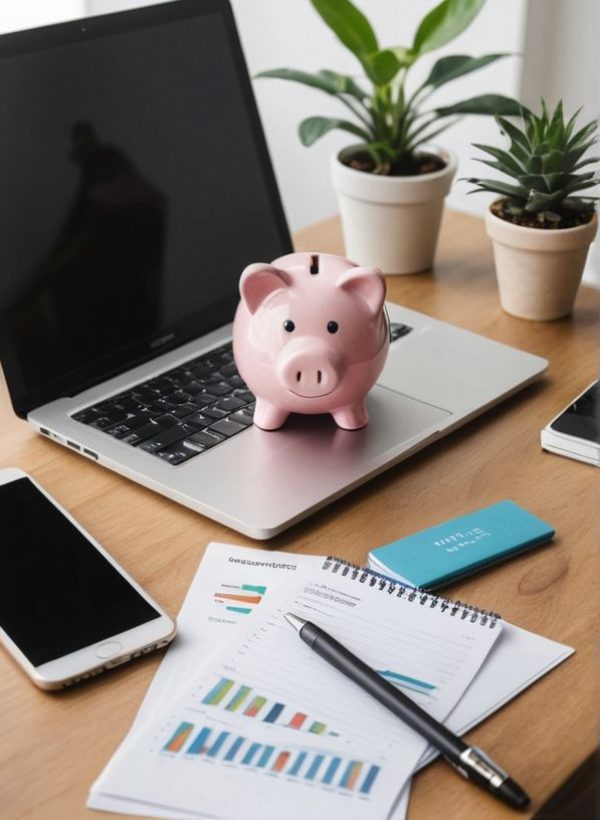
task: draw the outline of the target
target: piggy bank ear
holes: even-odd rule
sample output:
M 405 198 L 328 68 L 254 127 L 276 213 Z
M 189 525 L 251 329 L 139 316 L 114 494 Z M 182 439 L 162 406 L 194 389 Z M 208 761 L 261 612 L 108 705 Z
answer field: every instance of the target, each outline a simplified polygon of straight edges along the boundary
M 273 292 L 288 287 L 291 283 L 291 277 L 285 272 L 271 265 L 262 263 L 255 263 L 246 267 L 241 276 L 239 286 L 241 296 L 250 313 L 254 314 L 265 299 Z
M 386 285 L 383 276 L 378 268 L 360 267 L 354 267 L 343 272 L 336 281 L 336 287 L 354 293 L 365 301 L 372 315 L 376 315 L 382 310 L 386 292 Z

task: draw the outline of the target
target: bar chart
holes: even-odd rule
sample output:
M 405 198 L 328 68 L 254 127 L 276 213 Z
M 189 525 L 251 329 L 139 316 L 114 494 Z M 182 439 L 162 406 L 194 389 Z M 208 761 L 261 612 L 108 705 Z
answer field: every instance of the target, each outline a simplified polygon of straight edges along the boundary
M 215 725 L 196 725 L 182 720 L 160 752 L 172 756 L 184 756 L 188 759 L 205 758 L 214 762 L 250 768 L 260 773 L 291 778 L 366 796 L 370 794 L 381 770 L 379 765 L 362 760 L 351 759 L 341 754 L 303 749 L 293 745 L 280 746 L 266 742 L 260 742 Z
M 333 731 L 322 721 L 312 719 L 304 712 L 296 710 L 283 703 L 261 694 L 255 694 L 252 687 L 244 684 L 240 684 L 229 678 L 221 677 L 218 681 L 202 699 L 202 704 L 209 706 L 216 706 L 230 713 L 236 712 L 250 718 L 256 718 L 266 723 L 274 724 L 321 735 L 339 736 L 337 732 Z
M 380 675 L 398 687 L 418 692 L 427 695 L 432 694 L 437 687 L 434 684 L 390 670 L 377 670 Z
M 267 590 L 266 586 L 247 583 L 236 585 L 221 583 L 219 589 L 213 593 L 214 602 L 224 606 L 225 610 L 243 615 L 250 614 L 253 610 L 261 601 Z

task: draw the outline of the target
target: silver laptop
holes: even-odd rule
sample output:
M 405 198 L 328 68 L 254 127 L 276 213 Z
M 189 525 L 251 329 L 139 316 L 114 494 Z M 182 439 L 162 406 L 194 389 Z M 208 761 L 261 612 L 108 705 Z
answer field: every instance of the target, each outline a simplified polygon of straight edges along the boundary
M 292 417 L 281 431 L 265 432 L 252 425 L 253 397 L 237 373 L 231 350 L 231 320 L 238 300 L 237 281 L 242 268 L 251 261 L 268 261 L 291 251 L 292 247 L 231 14 L 225 0 L 184 1 L 0 37 L 0 107 L 7 114 L 0 135 L 0 355 L 14 410 L 44 435 L 109 468 L 255 539 L 269 538 L 470 419 L 535 379 L 548 362 L 396 305 L 388 305 L 393 340 L 386 369 L 368 398 L 370 425 L 355 433 L 338 429 L 329 417 Z

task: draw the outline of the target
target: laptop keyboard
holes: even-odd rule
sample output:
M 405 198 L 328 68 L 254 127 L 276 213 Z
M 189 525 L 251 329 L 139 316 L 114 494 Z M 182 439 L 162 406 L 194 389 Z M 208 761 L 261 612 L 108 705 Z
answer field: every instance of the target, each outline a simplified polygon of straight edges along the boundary
M 124 392 L 75 413 L 72 418 L 174 465 L 183 463 L 242 431 L 253 423 L 254 397 L 238 374 L 233 358 L 231 343 L 227 343 Z
M 72 418 L 174 465 L 179 465 L 241 432 L 252 424 L 255 398 L 239 375 L 234 362 L 231 342 L 135 386 L 124 392 L 75 413 Z M 390 334 L 392 342 L 410 332 L 413 328 L 399 323 L 390 323 Z

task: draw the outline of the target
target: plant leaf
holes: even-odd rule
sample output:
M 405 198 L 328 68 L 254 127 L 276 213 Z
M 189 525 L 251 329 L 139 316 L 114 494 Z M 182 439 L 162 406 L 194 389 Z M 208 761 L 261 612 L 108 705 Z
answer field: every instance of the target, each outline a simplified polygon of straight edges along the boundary
M 369 22 L 362 12 L 348 0 L 311 0 L 313 6 L 322 19 L 337 36 L 344 46 L 360 59 L 365 54 L 376 52 L 379 48 L 376 36 Z
M 324 69 L 316 74 L 293 69 L 279 68 L 264 71 L 255 75 L 256 78 L 274 78 L 297 82 L 318 89 L 335 96 L 346 93 L 360 100 L 369 97 L 355 82 L 352 78 Z
M 361 61 L 366 72 L 370 80 L 377 86 L 385 85 L 391 81 L 402 67 L 395 53 L 390 49 L 384 49 L 361 57 Z
M 365 142 L 371 142 L 371 135 L 353 123 L 341 119 L 318 116 L 314 116 L 305 119 L 300 123 L 298 131 L 302 144 L 308 147 L 315 143 L 316 141 L 330 131 L 336 129 L 344 130 L 359 137 Z
M 485 0 L 442 0 L 442 2 L 431 10 L 422 20 L 415 34 L 412 51 L 418 55 L 437 49 L 454 39 L 467 28 L 484 5 Z
M 465 55 L 458 55 L 442 57 L 435 63 L 428 77 L 423 84 L 423 87 L 430 86 L 434 88 L 438 88 L 446 83 L 466 74 L 479 69 L 497 60 L 510 55 L 507 53 L 495 53 L 476 58 Z
M 401 66 L 406 68 L 410 66 L 415 60 L 417 56 L 412 50 L 406 47 L 402 46 L 396 46 L 389 49 L 394 53 L 398 60 Z
M 481 190 L 492 191 L 507 196 L 523 199 L 527 198 L 527 190 L 495 179 L 487 179 L 467 178 L 465 181 L 478 185 Z
M 524 173 L 525 169 L 518 161 L 515 156 L 501 149 L 492 146 L 488 146 L 481 144 L 473 143 L 474 147 L 487 153 L 499 161 L 499 167 L 503 172 L 511 176 L 515 175 L 518 176 Z
M 497 94 L 484 94 L 447 106 L 435 109 L 435 113 L 439 116 L 447 116 L 457 114 L 485 114 L 483 115 L 496 114 L 510 116 L 518 115 L 521 110 L 521 105 L 515 100 L 506 96 Z
M 326 69 L 323 69 L 318 72 L 318 76 L 323 77 L 324 79 L 332 82 L 340 94 L 348 94 L 360 100 L 366 100 L 369 96 L 356 82 L 352 77 L 345 75 Z

